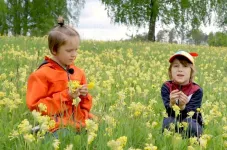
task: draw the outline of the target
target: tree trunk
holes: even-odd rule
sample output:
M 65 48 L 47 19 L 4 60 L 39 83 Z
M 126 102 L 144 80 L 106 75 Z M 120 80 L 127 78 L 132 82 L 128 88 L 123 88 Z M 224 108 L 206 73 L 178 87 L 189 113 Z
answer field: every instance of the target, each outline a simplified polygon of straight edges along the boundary
M 24 21 L 22 22 L 23 26 L 23 33 L 22 33 L 25 37 L 27 35 L 28 29 L 28 23 L 29 9 L 28 10 L 29 5 L 29 1 L 27 0 L 23 1 L 25 2 L 24 9 L 24 18 L 23 16 Z
M 154 42 L 155 40 L 155 28 L 156 20 L 157 14 L 156 16 L 157 12 L 155 12 L 156 8 L 152 8 L 154 7 L 154 4 L 155 0 L 151 0 L 150 6 L 151 12 L 149 22 L 149 26 L 148 37 L 148 41 L 150 41 Z
M 12 13 L 13 18 L 12 23 L 13 26 L 12 27 L 13 35 L 20 35 L 21 33 L 21 23 L 19 22 L 23 21 L 19 19 L 21 19 L 20 14 L 21 16 L 21 5 L 20 0 L 19 1 L 17 0 L 15 1 L 11 1 L 11 4 L 13 8 L 11 9 L 13 10 Z

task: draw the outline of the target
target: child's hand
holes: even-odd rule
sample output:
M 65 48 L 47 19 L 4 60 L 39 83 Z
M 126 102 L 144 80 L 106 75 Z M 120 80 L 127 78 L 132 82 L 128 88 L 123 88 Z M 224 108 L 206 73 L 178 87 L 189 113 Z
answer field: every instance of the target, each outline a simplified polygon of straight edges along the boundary
M 179 107 L 183 109 L 188 102 L 188 97 L 181 91 L 179 95 Z
M 170 94 L 169 99 L 170 97 L 170 106 L 172 106 L 177 103 L 175 102 L 180 98 L 180 94 L 181 90 L 180 92 L 177 88 L 176 90 L 173 90 Z
M 79 98 L 80 93 L 79 89 L 76 89 L 74 92 L 70 91 L 69 90 L 69 94 L 72 98 L 73 99 L 77 98 L 78 96 Z
M 80 95 L 85 96 L 88 94 L 88 89 L 86 84 L 84 85 L 82 85 L 79 89 L 79 91 Z

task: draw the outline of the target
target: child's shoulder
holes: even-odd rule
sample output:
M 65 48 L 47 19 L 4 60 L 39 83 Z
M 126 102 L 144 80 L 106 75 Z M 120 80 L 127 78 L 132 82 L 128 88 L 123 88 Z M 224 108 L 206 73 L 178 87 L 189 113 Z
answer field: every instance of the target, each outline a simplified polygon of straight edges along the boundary
M 194 82 L 192 82 L 192 85 L 198 87 L 202 89 L 200 85 L 198 83 Z
M 52 70 L 52 68 L 47 64 L 45 64 L 43 65 L 35 70 L 33 70 L 35 71 L 31 73 L 31 76 L 44 77 L 48 74 L 51 74 Z
M 174 83 L 170 80 L 166 81 L 165 81 L 162 86 L 166 85 L 167 86 L 173 85 L 171 84 Z
M 195 90 L 198 91 L 199 89 L 199 91 L 203 92 L 203 89 L 202 88 L 198 83 L 192 82 L 193 88 L 198 90 Z

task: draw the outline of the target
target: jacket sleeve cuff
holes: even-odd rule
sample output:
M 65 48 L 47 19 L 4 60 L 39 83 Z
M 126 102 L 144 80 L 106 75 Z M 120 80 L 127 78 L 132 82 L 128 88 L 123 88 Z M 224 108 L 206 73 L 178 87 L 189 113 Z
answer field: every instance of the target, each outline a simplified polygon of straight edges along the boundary
M 69 91 L 68 89 L 67 89 L 63 91 L 61 95 L 62 97 L 61 96 L 62 101 L 66 101 L 64 102 L 68 101 L 72 101 L 74 99 L 70 96 Z

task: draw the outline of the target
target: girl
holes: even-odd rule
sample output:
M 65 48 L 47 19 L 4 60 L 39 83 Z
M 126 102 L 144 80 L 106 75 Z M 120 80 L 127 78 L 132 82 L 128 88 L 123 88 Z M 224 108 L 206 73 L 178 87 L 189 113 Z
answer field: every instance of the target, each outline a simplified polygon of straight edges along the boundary
M 54 27 L 49 33 L 48 37 L 48 41 L 49 49 L 53 57 L 50 58 L 46 56 L 44 61 L 37 70 L 30 75 L 28 82 L 26 100 L 28 108 L 32 111 L 35 110 L 39 111 L 44 115 L 50 116 L 55 122 L 55 127 L 50 130 L 52 133 L 60 128 L 65 126 L 70 125 L 78 129 L 85 126 L 85 120 L 91 118 L 90 110 L 92 106 L 92 98 L 88 91 L 86 84 L 86 78 L 84 72 L 79 68 L 74 65 L 75 60 L 77 55 L 77 51 L 79 47 L 80 37 L 77 31 L 70 26 L 64 25 L 64 21 L 62 17 L 59 17 L 58 22 L 58 26 Z M 75 92 L 71 92 L 68 87 L 68 83 L 70 80 L 74 81 L 78 81 L 81 86 Z M 47 109 L 46 111 L 40 111 L 38 106 L 42 103 L 45 105 Z M 77 106 L 73 106 L 73 99 L 78 98 L 81 100 Z
M 203 95 L 203 91 L 199 85 L 193 82 L 193 79 L 195 75 L 195 65 L 194 61 L 193 56 L 199 56 L 195 53 L 188 53 L 184 51 L 179 51 L 169 58 L 170 65 L 168 70 L 170 81 L 165 82 L 161 88 L 161 94 L 164 105 L 169 116 L 163 120 L 163 124 L 162 129 L 164 130 L 165 128 L 169 129 L 171 124 L 175 124 L 175 130 L 180 132 L 184 131 L 182 127 L 177 126 L 177 123 L 187 122 L 188 126 L 187 127 L 186 134 L 188 137 L 195 136 L 199 137 L 202 133 L 202 117 L 200 112 L 198 111 L 201 106 L 202 99 Z M 176 115 L 176 113 L 173 109 L 176 105 L 179 109 L 179 115 Z

